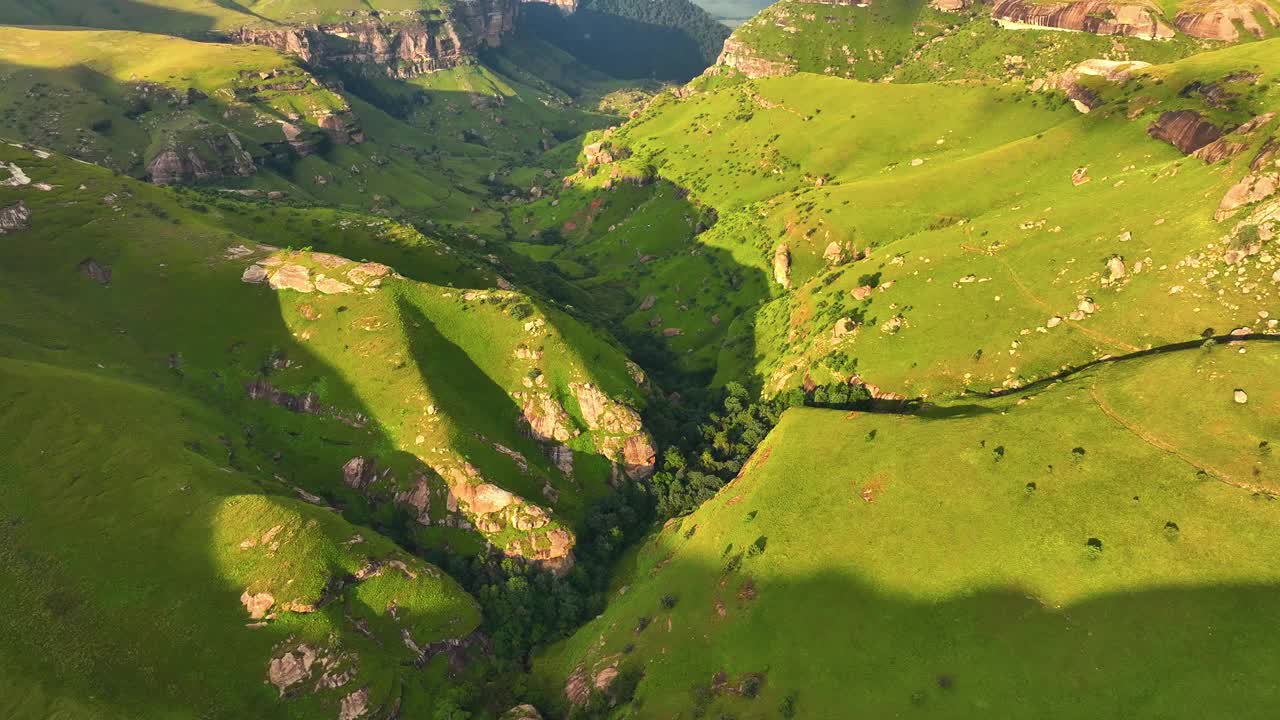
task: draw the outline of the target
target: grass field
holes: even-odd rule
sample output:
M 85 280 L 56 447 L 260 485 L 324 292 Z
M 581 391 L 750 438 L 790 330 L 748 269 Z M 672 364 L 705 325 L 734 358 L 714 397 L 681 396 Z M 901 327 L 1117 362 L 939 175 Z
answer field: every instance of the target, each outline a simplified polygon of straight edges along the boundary
M 1273 595 L 1278 573 L 1267 558 L 1275 512 L 1276 461 L 1269 447 L 1280 430 L 1273 381 L 1280 355 L 1266 342 L 1191 350 L 1105 366 L 1013 398 L 942 403 L 907 416 L 792 409 L 737 479 L 694 514 L 670 523 L 643 545 L 622 578 L 608 612 L 537 661 L 549 701 L 563 702 L 564 680 L 581 664 L 591 678 L 606 666 L 644 672 L 634 703 L 615 717 L 776 717 L 791 697 L 796 717 L 1081 717 L 1119 713 L 1131 717 L 1267 717 L 1275 670 L 1270 638 L 1256 629 L 1280 612 Z M 759 681 L 755 699 L 737 692 L 754 673 Z M 1247 405 L 1232 401 L 1236 388 L 1248 391 Z

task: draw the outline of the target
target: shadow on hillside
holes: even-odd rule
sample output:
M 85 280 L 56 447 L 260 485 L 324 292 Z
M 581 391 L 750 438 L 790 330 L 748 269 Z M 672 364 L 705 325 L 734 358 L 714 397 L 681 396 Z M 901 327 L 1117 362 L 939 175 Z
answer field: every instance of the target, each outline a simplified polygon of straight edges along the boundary
M 683 29 L 640 21 L 582 6 L 568 15 L 553 5 L 534 3 L 521 7 L 521 29 L 558 47 L 586 65 L 616 78 L 627 79 L 653 79 L 685 82 L 698 75 L 710 64 L 703 56 L 698 40 Z
M 530 206 L 511 206 L 511 238 L 549 256 L 538 262 L 509 247 L 503 259 L 518 270 L 518 279 L 564 305 L 572 314 L 599 327 L 609 328 L 628 350 L 628 355 L 667 391 L 694 392 L 709 385 L 716 364 L 693 364 L 688 357 L 694 352 L 713 349 L 715 354 L 753 355 L 755 351 L 755 312 L 769 296 L 769 279 L 762 268 L 740 264 L 729 251 L 701 243 L 698 236 L 714 225 L 715 213 L 692 202 L 684 191 L 666 181 L 623 176 L 609 189 L 590 189 L 575 185 L 553 191 L 554 208 L 545 200 Z M 759 388 L 759 377 L 730 378 Z M 651 229 L 659 221 L 676 226 L 678 230 Z M 542 218 L 536 223 L 523 224 L 526 212 Z M 548 214 L 564 219 L 549 223 Z M 608 165 L 599 172 L 613 172 Z
M 214 29 L 215 18 L 155 3 L 138 0 L 45 0 L 30 3 L 25 13 L 12 11 L 6 13 L 0 5 L 0 24 L 16 24 L 37 23 L 51 30 L 70 30 L 87 28 L 113 30 L 128 30 L 159 33 L 177 33 L 187 36 L 200 36 Z M 223 8 L 259 17 L 234 0 L 214 0 L 214 4 Z M 146 18 L 145 22 L 138 23 L 137 18 Z M 18 5 L 28 5 L 25 0 Z
M 775 710 L 786 697 L 793 697 L 799 717 L 964 717 L 1043 718 L 1140 717 L 1197 720 L 1204 717 L 1269 718 L 1280 694 L 1276 677 L 1280 639 L 1259 629 L 1280 621 L 1280 583 L 1161 587 L 1104 593 L 1061 607 L 1047 607 L 1017 587 L 990 588 L 933 602 L 888 592 L 856 576 L 831 570 L 791 580 L 772 572 L 752 579 L 752 565 L 766 559 L 746 560 L 738 572 L 725 574 L 722 568 L 676 559 L 640 588 L 633 585 L 626 604 L 651 616 L 653 629 L 631 632 L 638 619 L 613 610 L 605 637 L 587 657 L 563 658 L 563 668 L 620 657 L 623 673 L 659 655 L 662 661 L 643 665 L 645 678 L 635 695 L 652 714 L 705 703 L 706 717 Z M 730 688 L 751 672 L 764 676 L 760 698 L 749 699 L 711 690 L 718 673 L 725 673 Z M 563 706 L 564 676 L 545 677 L 539 708 Z M 664 610 L 659 600 L 665 593 L 679 600 L 673 611 Z M 672 641 L 665 615 L 680 634 Z M 750 600 L 740 593 L 750 583 Z
M 171 194 L 55 158 L 20 161 L 32 175 L 55 184 L 50 193 L 4 188 L 6 194 L 22 196 L 39 218 L 20 243 L 0 246 L 5 292 L 28 299 L 37 311 L 12 312 L 8 320 L 21 331 L 11 347 L 53 367 L 82 367 L 112 391 L 99 393 L 97 384 L 50 383 L 32 414 L 34 429 L 64 422 L 76 437 L 61 453 L 58 470 L 24 462 L 11 479 L 36 478 L 47 498 L 23 510 L 33 527 L 66 527 L 66 547 L 79 547 L 85 556 L 62 564 L 44 558 L 57 547 L 41 546 L 17 572 L 26 582 L 36 577 L 34 605 L 61 598 L 27 619 L 58 630 L 41 631 L 53 640 L 83 630 L 57 659 L 32 651 L 33 674 L 53 697 L 88 698 L 131 716 L 192 713 L 210 717 L 269 717 L 286 711 L 274 688 L 264 684 L 267 660 L 299 627 L 285 621 L 250 630 L 237 578 L 244 569 L 234 546 L 242 515 L 218 512 L 235 496 L 267 496 L 271 505 L 288 510 L 302 503 L 295 488 L 322 496 L 352 521 L 387 528 L 390 509 L 369 507 L 342 482 L 342 464 L 355 455 L 383 456 L 393 446 L 370 412 L 338 373 L 293 332 L 299 309 L 264 286 L 245 285 L 238 278 L 242 264 L 223 261 L 224 248 L 243 239 L 177 223 Z M 247 384 L 263 380 L 295 396 L 314 392 L 320 408 L 309 412 L 248 398 Z M 345 628 L 344 611 L 386 616 L 386 609 L 338 602 L 319 609 L 333 615 L 336 628 Z M 77 268 L 87 256 L 112 269 L 109 287 L 82 276 Z M 92 200 L 109 191 L 120 197 L 119 221 Z M 353 631 L 343 639 L 350 649 L 379 652 Z M 23 453 L 16 435 L 7 435 L 0 456 Z M 93 189 L 78 202 L 66 202 L 80 181 Z M 324 509 L 311 509 L 312 523 L 336 521 Z M 397 632 L 380 638 L 387 648 L 402 648 Z M 7 516 L 20 506 L 8 495 L 0 512 Z M 31 342 L 39 338 L 74 339 L 74 343 Z M 442 619 L 422 616 L 411 621 L 434 625 Z M 374 672 L 417 673 L 392 666 Z M 268 527 L 246 527 L 248 534 L 265 533 Z M 41 444 L 59 442 L 52 432 Z

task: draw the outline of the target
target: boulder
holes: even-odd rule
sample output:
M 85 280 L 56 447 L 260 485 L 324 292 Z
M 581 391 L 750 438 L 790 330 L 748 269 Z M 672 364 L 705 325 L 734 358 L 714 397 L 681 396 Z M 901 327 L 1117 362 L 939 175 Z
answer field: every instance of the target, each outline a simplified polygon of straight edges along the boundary
M 1233 399 L 1236 404 L 1246 404 L 1248 401 L 1248 394 L 1242 389 L 1235 389 L 1233 392 Z
M 1106 271 L 1104 277 L 1107 282 L 1114 282 L 1126 277 L 1126 267 L 1122 257 L 1113 255 L 1106 263 Z M 1082 311 L 1085 308 L 1081 307 Z
M 656 295 L 649 294 L 651 295 L 646 296 L 639 307 L 639 311 L 647 311 L 653 308 L 657 301 Z
M 241 277 L 242 282 L 254 284 L 259 284 L 265 281 L 268 275 L 266 268 L 257 264 L 253 264 L 246 268 Z
M 112 274 L 110 266 L 103 265 L 90 256 L 79 263 L 78 268 L 82 275 L 103 285 L 107 285 L 111 282 Z
M 317 658 L 317 652 L 307 644 L 302 644 L 294 648 L 286 651 L 281 655 L 270 660 L 268 668 L 268 681 L 277 688 L 281 697 L 293 686 L 307 679 L 310 675 L 311 669 Z
M 265 592 L 252 594 L 247 590 L 241 594 L 240 600 L 249 613 L 251 619 L 259 620 L 265 617 L 270 608 L 274 605 L 275 601 L 274 597 L 269 593 Z
M 840 244 L 832 240 L 826 248 L 823 255 L 824 261 L 829 265 L 840 265 L 844 260 L 844 253 Z
M 1215 214 L 1215 220 L 1221 221 L 1232 215 L 1235 211 L 1244 206 L 1263 201 L 1275 195 L 1280 188 L 1280 173 L 1274 173 L 1250 174 L 1234 185 L 1223 197 Z
M 15 204 L 4 208 L 0 208 L 0 235 L 10 232 L 20 231 L 29 228 L 32 215 L 30 210 L 22 200 Z
M 773 272 L 775 281 L 784 288 L 791 288 L 790 274 L 791 266 L 791 260 L 790 251 L 788 245 L 782 244 L 776 248 L 773 258 Z
M 832 333 L 833 339 L 839 339 L 855 333 L 858 327 L 858 323 L 851 318 L 846 317 L 838 320 L 835 325 Z
M 1081 167 L 1072 172 L 1071 179 L 1073 186 L 1079 186 L 1087 183 L 1091 180 L 1088 175 L 1088 167 Z

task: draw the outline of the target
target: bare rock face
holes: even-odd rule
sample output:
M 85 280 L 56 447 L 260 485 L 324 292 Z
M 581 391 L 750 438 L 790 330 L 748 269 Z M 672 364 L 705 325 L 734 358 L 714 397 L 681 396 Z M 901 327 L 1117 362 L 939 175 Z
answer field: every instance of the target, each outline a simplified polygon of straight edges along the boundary
M 369 692 L 367 688 L 362 688 L 342 698 L 339 709 L 338 720 L 355 720 L 366 715 L 368 711 Z
M 447 17 L 436 11 L 426 11 L 412 15 L 408 21 L 386 22 L 374 15 L 350 22 L 334 24 L 268 28 L 246 27 L 232 33 L 230 40 L 246 44 L 263 45 L 297 57 L 307 63 L 321 67 L 345 67 L 367 73 L 407 79 L 437 70 L 455 67 L 468 61 L 479 49 L 496 47 L 514 31 L 518 0 L 478 0 L 451 5 Z
M 1231 42 L 1240 40 L 1239 26 L 1257 38 L 1264 38 L 1269 30 L 1259 20 L 1264 19 L 1273 27 L 1280 26 L 1280 13 L 1264 0 L 1213 0 L 1209 2 L 1198 4 L 1195 11 L 1184 11 L 1177 14 L 1174 20 L 1176 27 L 1184 33 L 1193 37 Z
M 276 687 L 282 698 L 291 687 L 304 681 L 310 677 L 311 669 L 315 663 L 318 656 L 316 651 L 307 644 L 303 644 L 284 652 L 279 656 L 272 658 L 268 667 L 268 681 Z
M 32 213 L 22 200 L 16 204 L 5 208 L 0 208 L 0 234 L 28 229 Z
M 1198 113 L 1190 110 L 1164 112 L 1148 129 L 1148 134 L 1152 137 L 1167 142 L 1176 147 L 1186 155 L 1190 155 L 1222 137 L 1224 133 L 1222 129 L 1210 122 Z
M 1118 35 L 1149 39 L 1171 39 L 1175 32 L 1160 20 L 1152 8 L 1142 4 L 1129 4 L 1087 0 L 1079 2 L 1047 3 L 1032 2 L 1028 0 L 997 0 L 991 15 L 1003 24 L 1017 26 L 1030 26 L 1087 32 L 1100 35 Z
M 656 467 L 656 451 L 651 440 L 647 434 L 643 433 L 627 436 L 623 447 L 624 471 L 631 480 L 640 481 L 649 479 L 653 474 Z
M 753 48 L 731 36 L 725 43 L 716 64 L 734 69 L 750 78 L 758 78 L 780 76 L 793 74 L 796 70 L 796 66 L 790 63 L 765 59 L 758 56 Z
M 570 417 L 553 397 L 544 393 L 527 393 L 522 395 L 523 402 L 522 414 L 532 436 L 542 442 L 562 443 L 575 436 Z
M 1222 221 L 1244 206 L 1263 201 L 1275 195 L 1280 188 L 1280 173 L 1252 174 L 1248 175 L 1230 189 L 1223 198 L 1215 215 L 1216 221 Z
M 413 484 L 410 488 L 395 495 L 395 499 L 398 504 L 409 509 L 413 512 L 418 523 L 424 525 L 430 525 L 431 491 L 426 475 L 420 474 L 415 477 Z
M 251 619 L 259 619 L 263 618 L 275 603 L 275 599 L 271 594 L 266 592 L 250 594 L 247 589 L 240 597 L 241 602 L 245 607 L 249 614 Z
M 590 697 L 591 687 L 586 668 L 580 665 L 567 678 L 564 690 L 565 695 L 571 704 L 578 706 L 585 705 Z
M 158 185 L 174 185 L 230 177 L 246 177 L 255 173 L 256 166 L 251 155 L 243 149 L 238 137 L 231 133 L 210 135 L 204 139 L 205 147 L 200 148 L 190 145 L 178 145 L 167 148 L 154 157 L 147 166 L 147 175 L 151 182 Z
M 275 290 L 288 289 L 304 293 L 314 292 L 315 287 L 310 278 L 309 270 L 304 266 L 296 264 L 285 264 L 273 273 L 269 279 L 269 286 Z
M 969 5 L 969 0 L 932 0 L 929 4 L 934 9 L 946 12 L 957 12 L 966 9 Z
M 634 433 L 642 430 L 642 422 L 638 412 L 611 399 L 598 387 L 589 383 L 572 383 L 571 387 L 582 411 L 583 417 L 589 428 L 617 434 Z
M 791 258 L 788 244 L 781 244 L 775 251 L 773 258 L 773 268 L 774 278 L 777 283 L 788 290 L 791 286 L 790 274 L 791 264 Z

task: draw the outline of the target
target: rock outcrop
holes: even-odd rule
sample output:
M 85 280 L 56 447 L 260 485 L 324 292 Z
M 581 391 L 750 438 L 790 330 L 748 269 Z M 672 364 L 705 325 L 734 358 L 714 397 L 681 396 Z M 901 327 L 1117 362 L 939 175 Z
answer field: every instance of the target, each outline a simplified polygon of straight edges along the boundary
M 0 209 L 0 234 L 23 230 L 29 227 L 31 216 L 31 211 L 22 200 L 14 205 Z
M 232 33 L 230 39 L 236 42 L 266 46 L 297 57 L 310 65 L 338 68 L 405 79 L 442 69 L 454 67 L 466 62 L 480 49 L 500 46 L 503 38 L 514 32 L 518 0 L 477 0 L 451 4 L 447 16 L 436 10 L 405 14 L 388 21 L 373 13 L 349 22 L 333 24 L 277 27 L 244 27 Z
M 774 280 L 784 288 L 790 289 L 791 285 L 790 275 L 791 265 L 791 259 L 789 245 L 783 244 L 777 247 L 774 253 L 773 260 L 773 270 Z
M 1171 39 L 1175 34 L 1172 28 L 1162 22 L 1153 8 L 1143 4 L 1131 4 L 1086 0 L 1080 2 L 1042 3 L 1029 0 L 997 0 L 991 15 L 1003 25 L 1015 27 L 1026 26 L 1085 32 L 1101 35 L 1118 35 L 1149 39 Z
M 176 143 L 163 150 L 148 163 L 146 173 L 149 180 L 156 185 L 174 185 L 230 177 L 246 177 L 255 173 L 256 167 L 252 155 L 243 148 L 238 137 L 232 133 L 207 135 L 200 147 L 194 144 Z
M 1190 110 L 1164 112 L 1148 129 L 1148 134 L 1152 137 L 1169 143 L 1188 156 L 1222 137 L 1224 133 L 1223 129 L 1210 122 L 1198 113 Z
M 758 78 L 788 75 L 796 72 L 796 65 L 791 62 L 776 60 L 771 60 L 760 57 L 751 46 L 738 40 L 731 36 L 724 44 L 722 51 L 717 60 L 717 65 L 732 68 L 750 78 Z
M 1195 10 L 1179 12 L 1173 22 L 1179 30 L 1193 37 L 1230 42 L 1239 41 L 1241 27 L 1256 38 L 1264 38 L 1271 29 L 1280 25 L 1280 13 L 1264 0 L 1210 0 L 1209 2 L 1199 3 Z M 1273 27 L 1267 29 L 1259 20 L 1264 19 Z

